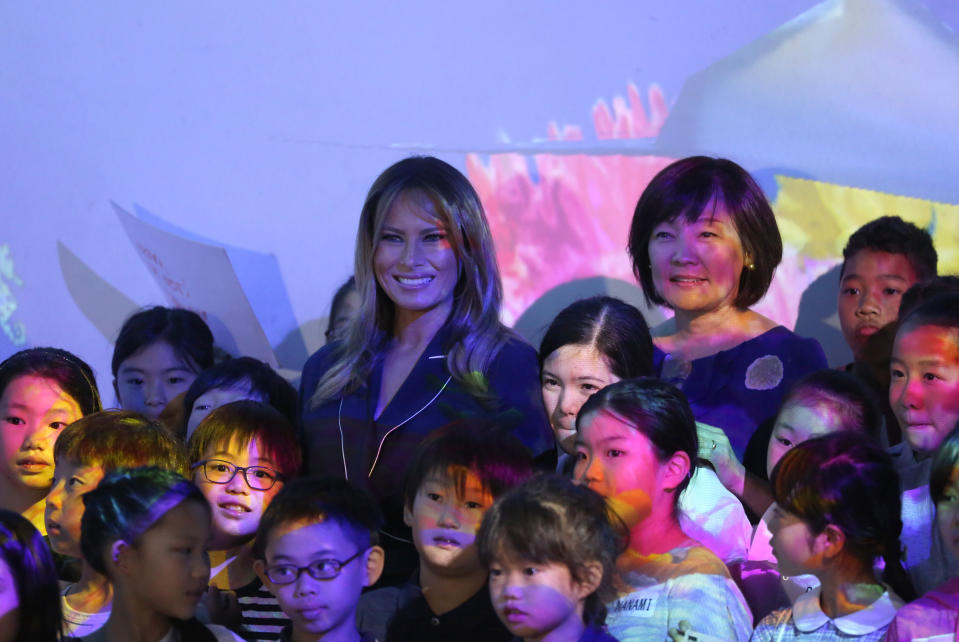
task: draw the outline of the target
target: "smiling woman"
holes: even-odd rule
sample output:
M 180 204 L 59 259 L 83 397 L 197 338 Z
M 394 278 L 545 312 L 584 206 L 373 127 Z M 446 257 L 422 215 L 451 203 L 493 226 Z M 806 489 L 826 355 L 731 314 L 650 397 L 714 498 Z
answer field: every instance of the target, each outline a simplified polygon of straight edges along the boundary
M 357 236 L 354 271 L 361 308 L 344 332 L 344 338 L 327 345 L 311 357 L 304 368 L 301 385 L 302 425 L 306 467 L 310 474 L 340 475 L 369 488 L 385 513 L 386 583 L 407 580 L 417 558 L 402 520 L 402 478 L 416 445 L 430 433 L 460 417 L 487 417 L 515 433 L 534 456 L 554 457 L 553 442 L 539 392 L 536 352 L 498 321 L 503 294 L 488 224 L 476 191 L 458 170 L 434 157 L 411 157 L 390 166 L 372 184 L 361 213 Z
M 827 365 L 823 350 L 814 339 L 802 339 L 772 320 L 750 309 L 767 291 L 782 254 L 782 243 L 775 217 L 761 189 L 745 170 L 730 160 L 690 156 L 663 169 L 649 184 L 636 204 L 627 247 L 647 301 L 672 308 L 674 317 L 652 329 L 657 374 L 679 386 L 688 398 L 698 421 L 724 429 L 737 456 L 742 458 L 748 441 L 757 426 L 774 415 L 784 394 L 792 382 Z

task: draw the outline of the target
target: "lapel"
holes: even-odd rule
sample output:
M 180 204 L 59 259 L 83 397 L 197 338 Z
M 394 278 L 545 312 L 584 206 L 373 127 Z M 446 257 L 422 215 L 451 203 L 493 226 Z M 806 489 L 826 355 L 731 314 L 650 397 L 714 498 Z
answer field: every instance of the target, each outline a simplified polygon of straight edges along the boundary
M 374 415 L 381 388 L 382 376 L 382 362 L 372 372 L 366 400 L 365 415 L 369 420 L 388 431 L 404 423 L 435 401 L 437 394 L 451 376 L 446 367 L 445 347 L 449 334 L 449 329 L 444 325 L 435 334 L 392 399 L 388 403 L 379 417 L 374 419 Z

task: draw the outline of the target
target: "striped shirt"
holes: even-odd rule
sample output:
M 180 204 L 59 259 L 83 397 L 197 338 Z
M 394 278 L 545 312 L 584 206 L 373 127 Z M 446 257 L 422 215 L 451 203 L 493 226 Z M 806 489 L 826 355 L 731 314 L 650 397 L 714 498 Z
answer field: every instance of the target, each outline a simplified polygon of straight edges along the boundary
M 250 642 L 263 641 L 273 642 L 279 640 L 283 628 L 291 622 L 282 611 L 276 599 L 266 588 L 257 577 L 253 582 L 236 590 L 237 599 L 241 612 L 241 635 Z

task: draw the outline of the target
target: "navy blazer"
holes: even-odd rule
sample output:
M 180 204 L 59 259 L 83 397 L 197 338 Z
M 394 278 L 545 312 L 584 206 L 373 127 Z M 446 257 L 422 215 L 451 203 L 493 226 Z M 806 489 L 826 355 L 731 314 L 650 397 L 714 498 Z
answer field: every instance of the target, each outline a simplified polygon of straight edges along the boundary
M 447 369 L 445 352 L 450 332 L 444 326 L 432 339 L 393 398 L 378 418 L 374 419 L 382 376 L 382 364 L 374 368 L 366 385 L 343 397 L 330 401 L 315 409 L 311 408 L 311 397 L 321 376 L 332 365 L 334 345 L 324 346 L 307 361 L 301 383 L 301 415 L 300 428 L 307 474 L 345 477 L 372 492 L 383 510 L 386 522 L 384 531 L 388 537 L 409 540 L 409 530 L 402 522 L 403 486 L 407 466 L 420 442 L 433 431 L 457 419 L 468 417 L 489 417 L 519 437 L 534 456 L 549 456 L 556 451 L 542 400 L 536 354 L 532 347 L 516 339 L 509 340 L 493 361 L 486 377 L 492 397 L 489 401 L 477 399 L 452 377 Z

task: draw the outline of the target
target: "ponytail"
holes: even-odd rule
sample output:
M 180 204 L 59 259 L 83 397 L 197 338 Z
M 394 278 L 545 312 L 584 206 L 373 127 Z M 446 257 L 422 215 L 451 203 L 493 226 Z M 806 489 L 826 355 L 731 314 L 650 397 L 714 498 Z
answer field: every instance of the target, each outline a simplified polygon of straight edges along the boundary
M 902 564 L 898 536 L 887 542 L 883 557 L 885 566 L 882 577 L 883 582 L 888 586 L 905 602 L 911 602 L 918 597 L 910 579 Z

